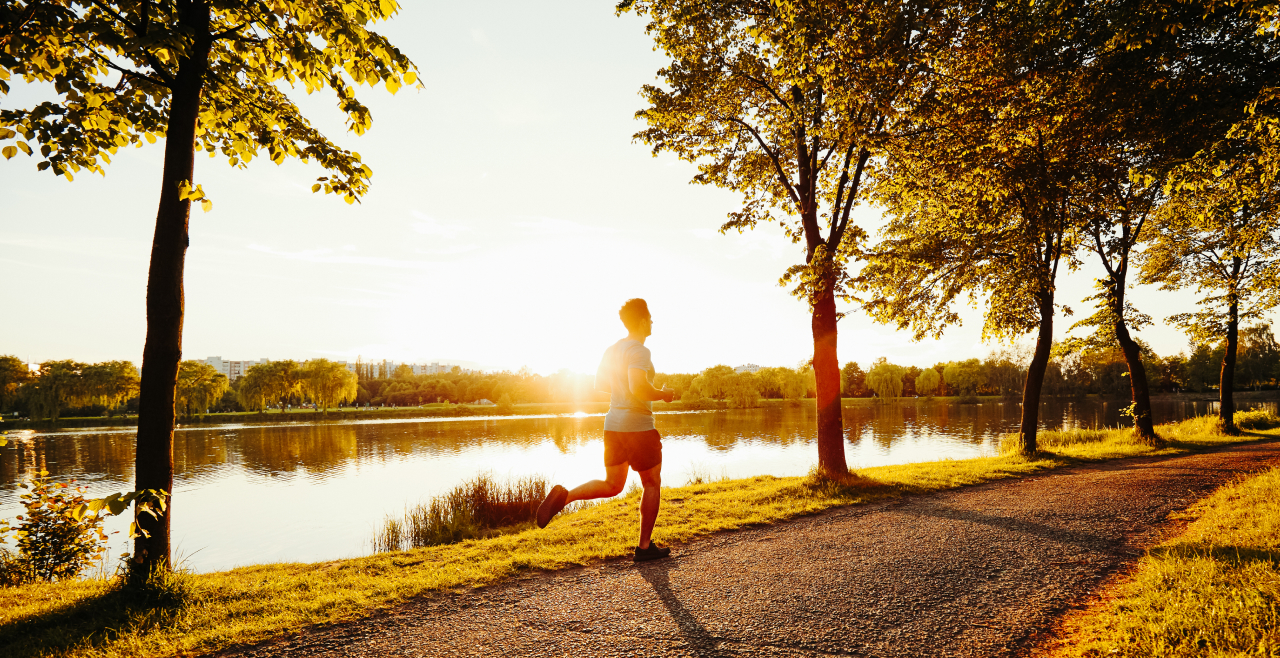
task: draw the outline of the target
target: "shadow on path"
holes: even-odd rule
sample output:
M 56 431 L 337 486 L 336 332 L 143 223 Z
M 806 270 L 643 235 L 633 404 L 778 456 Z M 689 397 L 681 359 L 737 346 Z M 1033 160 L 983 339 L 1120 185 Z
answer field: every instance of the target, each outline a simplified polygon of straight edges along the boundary
M 730 656 L 719 649 L 719 640 L 712 636 L 682 604 L 672 589 L 669 578 L 669 573 L 677 564 L 670 558 L 636 566 L 642 577 L 651 585 L 695 655 L 711 658 Z

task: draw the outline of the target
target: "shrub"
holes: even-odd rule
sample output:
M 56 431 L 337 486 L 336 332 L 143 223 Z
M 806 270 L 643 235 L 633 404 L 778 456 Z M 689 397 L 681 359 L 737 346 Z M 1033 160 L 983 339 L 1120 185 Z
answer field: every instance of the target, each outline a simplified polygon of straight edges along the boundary
M 1280 426 L 1280 418 L 1268 410 L 1262 409 L 1255 409 L 1250 411 L 1236 412 L 1233 417 L 1236 425 L 1242 429 L 1254 429 L 1259 430 L 1268 429 Z
M 17 554 L 5 550 L 0 556 L 0 583 L 12 585 L 33 580 L 53 581 L 76 577 L 89 563 L 105 554 L 107 537 L 102 529 L 104 513 L 76 514 L 77 510 L 88 503 L 84 497 L 85 487 L 75 485 L 75 479 L 68 483 L 52 483 L 48 471 L 41 471 L 37 479 L 21 485 L 29 491 L 19 497 L 27 513 L 18 516 L 16 529 L 8 520 L 0 520 L 0 538 L 11 532 L 17 536 Z

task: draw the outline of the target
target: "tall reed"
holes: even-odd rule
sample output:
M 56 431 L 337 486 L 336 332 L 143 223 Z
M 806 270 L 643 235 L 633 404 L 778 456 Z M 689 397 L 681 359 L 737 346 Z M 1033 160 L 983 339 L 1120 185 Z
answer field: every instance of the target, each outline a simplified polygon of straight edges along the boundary
M 546 479 L 540 476 L 530 476 L 499 482 L 489 473 L 483 473 L 445 493 L 408 509 L 402 517 L 388 517 L 380 530 L 375 532 L 372 542 L 375 553 L 446 544 L 498 534 L 501 529 L 522 526 L 533 521 L 538 507 L 549 489 Z

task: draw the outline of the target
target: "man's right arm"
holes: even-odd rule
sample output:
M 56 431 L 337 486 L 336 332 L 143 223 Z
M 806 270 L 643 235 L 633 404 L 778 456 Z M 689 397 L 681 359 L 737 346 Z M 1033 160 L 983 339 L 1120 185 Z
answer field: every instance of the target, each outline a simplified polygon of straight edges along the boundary
M 640 368 L 628 368 L 628 377 L 630 389 L 632 396 L 643 401 L 660 401 L 671 402 L 674 398 L 674 391 L 655 389 L 648 380 L 648 371 Z

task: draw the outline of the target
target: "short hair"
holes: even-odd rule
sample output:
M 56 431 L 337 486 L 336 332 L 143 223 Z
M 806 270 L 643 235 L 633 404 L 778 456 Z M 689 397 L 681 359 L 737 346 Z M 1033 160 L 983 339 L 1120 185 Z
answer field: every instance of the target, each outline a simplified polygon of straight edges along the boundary
M 619 311 L 619 317 L 629 331 L 638 328 L 639 323 L 643 320 L 649 319 L 651 316 L 645 300 L 640 298 L 634 298 L 626 301 Z

